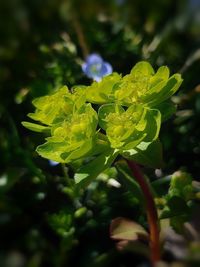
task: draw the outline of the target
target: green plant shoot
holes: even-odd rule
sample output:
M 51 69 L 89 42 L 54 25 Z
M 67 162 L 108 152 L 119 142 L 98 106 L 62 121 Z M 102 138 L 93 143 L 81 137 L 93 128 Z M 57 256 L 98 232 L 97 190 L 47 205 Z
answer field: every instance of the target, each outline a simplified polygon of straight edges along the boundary
M 57 162 L 70 164 L 81 160 L 81 163 L 88 156 L 91 160 L 85 164 L 82 164 L 75 176 L 76 183 L 83 183 L 87 184 L 101 172 L 110 166 L 118 155 L 131 159 L 139 163 L 152 167 L 158 167 L 162 165 L 162 160 L 161 145 L 159 141 L 159 134 L 161 123 L 172 115 L 175 110 L 174 104 L 170 101 L 170 97 L 176 92 L 182 83 L 182 79 L 180 74 L 169 75 L 169 69 L 165 66 L 160 67 L 156 73 L 148 62 L 143 61 L 136 64 L 128 75 L 123 76 L 117 73 L 114 73 L 105 77 L 99 82 L 94 82 L 89 86 L 76 86 L 70 90 L 65 86 L 50 95 L 40 97 L 34 100 L 33 104 L 36 108 L 35 112 L 27 115 L 36 123 L 22 122 L 25 127 L 33 131 L 46 133 L 45 143 L 38 146 L 36 150 L 40 156 Z

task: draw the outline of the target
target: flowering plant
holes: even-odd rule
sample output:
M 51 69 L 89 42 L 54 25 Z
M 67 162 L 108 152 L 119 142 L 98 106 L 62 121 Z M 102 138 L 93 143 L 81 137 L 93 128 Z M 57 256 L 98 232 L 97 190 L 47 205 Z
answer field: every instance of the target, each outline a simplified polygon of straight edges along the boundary
M 155 163 L 151 153 L 160 153 L 160 144 L 158 139 L 161 122 L 169 117 L 175 110 L 174 104 L 169 99 L 178 89 L 182 82 L 182 78 L 179 74 L 175 74 L 169 77 L 169 69 L 166 67 L 160 67 L 156 73 L 148 62 L 139 62 L 133 68 L 129 74 L 123 77 L 116 72 L 105 77 L 99 82 L 94 82 L 89 86 L 75 86 L 71 91 L 65 86 L 50 95 L 38 98 L 33 101 L 36 111 L 27 115 L 38 123 L 23 122 L 24 126 L 31 130 L 39 132 L 44 132 L 47 134 L 46 141 L 43 145 L 38 146 L 37 151 L 41 156 L 51 160 L 63 163 L 70 163 L 77 160 L 83 159 L 87 156 L 96 156 L 95 161 L 101 160 L 101 164 L 85 173 L 85 164 L 76 175 L 76 181 L 79 182 L 83 179 L 89 179 L 93 173 L 97 174 L 109 166 L 120 153 L 124 157 L 133 159 L 140 163 L 153 167 L 159 166 L 163 160 L 156 158 Z M 85 177 L 81 176 L 82 168 L 84 169 Z
M 40 156 L 57 162 L 71 164 L 76 166 L 76 171 L 74 177 L 77 188 L 87 185 L 102 172 L 112 165 L 116 158 L 120 155 L 127 160 L 128 165 L 132 171 L 133 175 L 139 184 L 146 200 L 147 214 L 150 230 L 150 243 L 152 263 L 156 263 L 160 258 L 158 218 L 153 197 L 148 185 L 135 162 L 147 166 L 155 168 L 162 166 L 162 153 L 161 144 L 159 140 L 159 134 L 161 123 L 172 115 L 175 110 L 174 104 L 170 101 L 170 97 L 176 92 L 182 83 L 182 79 L 180 74 L 175 74 L 170 77 L 168 68 L 164 66 L 159 68 L 155 74 L 153 67 L 147 62 L 143 61 L 136 64 L 128 75 L 123 76 L 117 73 L 113 73 L 105 77 L 99 82 L 94 81 L 90 86 L 75 86 L 70 90 L 65 86 L 61 88 L 52 94 L 35 99 L 32 104 L 36 107 L 35 112 L 27 115 L 37 123 L 21 122 L 25 127 L 36 132 L 44 132 L 47 136 L 44 144 L 38 146 L 36 150 Z M 141 227 L 137 227 L 137 231 L 141 231 Z M 144 231 L 145 235 L 149 235 Z

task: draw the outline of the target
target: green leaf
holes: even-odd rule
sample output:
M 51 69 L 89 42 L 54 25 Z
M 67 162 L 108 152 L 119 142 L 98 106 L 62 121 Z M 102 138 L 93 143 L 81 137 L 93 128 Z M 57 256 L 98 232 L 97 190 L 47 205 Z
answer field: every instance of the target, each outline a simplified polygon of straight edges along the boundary
M 87 139 L 89 140 L 85 140 L 81 146 L 77 149 L 73 151 L 69 154 L 67 151 L 65 154 L 65 152 L 61 154 L 61 158 L 64 158 L 65 163 L 68 163 L 75 160 L 79 159 L 83 157 L 86 157 L 89 152 L 93 150 L 92 149 L 94 146 L 94 140 L 92 139 Z
M 142 226 L 135 222 L 125 218 L 121 217 L 112 220 L 110 228 L 110 237 L 115 240 L 124 240 L 133 241 L 137 240 L 141 238 L 147 240 L 148 240 L 149 236 L 149 235 L 145 229 Z
M 147 109 L 146 115 L 145 118 L 147 122 L 146 124 L 146 128 L 144 130 L 145 134 L 146 132 L 146 137 L 144 141 L 147 142 L 152 142 L 152 141 L 157 139 L 159 135 L 161 123 L 161 114 L 159 110 L 155 109 Z
M 146 136 L 146 135 L 145 131 L 143 134 L 143 132 L 135 131 L 134 136 L 132 137 L 130 142 L 126 142 L 128 143 L 124 145 L 121 149 L 122 151 L 126 151 L 127 150 L 132 149 L 138 145 L 143 141 L 141 140 L 144 140 Z
M 124 156 L 126 158 L 133 160 L 138 163 L 152 168 L 161 168 L 163 165 L 162 151 L 162 147 L 160 141 L 158 140 L 156 140 L 152 142 L 142 142 L 136 147 L 134 149 L 126 150 L 123 151 L 122 156 Z
M 113 74 L 103 77 L 103 79 L 99 82 L 93 82 L 92 85 L 87 87 L 86 92 L 87 101 L 92 102 L 90 103 L 101 104 L 110 103 L 114 102 L 113 89 L 116 84 L 121 80 L 121 75 L 120 75 L 117 73 L 111 73 Z
M 74 178 L 78 188 L 87 186 L 90 182 L 94 179 L 102 172 L 109 167 L 110 167 L 113 162 L 117 156 L 118 155 L 118 151 L 113 149 L 110 149 L 98 156 L 90 162 L 80 168 L 75 174 Z
M 57 113 L 57 109 L 56 111 L 52 106 L 47 106 L 44 111 L 38 110 L 35 111 L 35 113 L 28 113 L 28 115 L 27 116 L 33 120 L 40 122 L 47 125 L 52 125 L 52 123 L 56 117 Z
M 166 101 L 155 106 L 155 108 L 159 110 L 161 112 L 161 116 L 162 122 L 168 120 L 174 113 L 175 115 L 176 110 L 176 106 L 169 100 L 167 101 Z
M 68 86 L 63 86 L 63 87 L 59 89 L 52 93 L 52 94 L 40 97 L 37 98 L 32 101 L 32 104 L 37 108 L 40 110 L 41 110 L 45 107 L 43 106 L 49 105 L 50 102 L 55 99 L 59 99 L 62 96 L 69 92 L 68 88 L 66 87 Z
M 39 132 L 50 132 L 50 127 L 37 124 L 23 121 L 22 124 L 24 127 L 32 131 Z
M 95 145 L 93 146 L 93 150 L 91 152 L 91 156 L 98 155 L 105 152 L 106 151 L 110 148 L 110 145 L 108 140 L 106 136 L 106 135 L 103 134 L 99 132 L 97 134 L 97 139 Z
M 163 81 L 167 81 L 169 78 L 169 70 L 167 66 L 163 66 L 159 68 L 154 76 L 152 77 L 150 81 L 151 84 L 151 88 L 153 88 L 159 83 Z
M 158 99 L 161 103 L 162 102 L 172 96 L 179 88 L 183 81 L 183 80 L 180 74 L 174 74 L 174 75 L 170 77 L 166 85 L 162 90 L 160 94 L 159 96 L 158 94 Z
M 159 104 L 159 103 L 163 102 L 172 96 L 179 88 L 183 81 L 180 74 L 174 74 L 174 75 L 170 77 L 165 85 L 161 88 L 155 88 L 149 91 L 150 92 L 142 97 L 143 102 L 147 103 L 149 107 L 154 107 L 154 106 Z
M 43 144 L 38 146 L 36 149 L 37 153 L 41 156 L 48 159 L 58 162 L 63 163 L 65 163 L 65 161 L 62 157 L 61 159 L 61 154 L 65 152 L 65 150 L 68 150 L 68 148 L 65 142 L 47 142 Z
M 138 201 L 140 205 L 141 206 L 144 208 L 144 197 L 140 187 L 133 177 L 132 172 L 131 174 L 130 169 L 128 166 L 126 161 L 124 160 L 120 160 L 115 163 L 115 165 L 119 174 L 119 178 L 121 178 L 120 181 L 121 179 L 123 184 L 124 183 L 129 191 L 132 193 L 137 202 Z
M 142 97 L 141 95 L 141 99 L 147 99 L 149 94 L 150 99 L 153 93 L 157 93 L 161 91 L 161 90 L 166 84 L 169 78 L 169 71 L 168 67 L 164 66 L 163 66 L 159 68 L 155 75 L 150 78 L 149 83 L 149 89 Z
M 73 161 L 81 158 L 87 155 L 92 149 L 94 145 L 94 143 L 93 139 L 87 139 L 83 141 L 78 143 L 79 142 L 73 143 L 75 144 L 69 145 L 66 141 L 60 142 L 53 142 L 49 141 L 39 146 L 38 146 L 36 150 L 39 155 L 43 157 L 57 162 L 64 163 L 69 163 Z
M 154 71 L 150 63 L 146 61 L 141 61 L 137 63 L 132 69 L 130 73 L 133 76 L 140 76 L 138 77 L 146 76 L 148 77 L 153 75 L 154 73 Z

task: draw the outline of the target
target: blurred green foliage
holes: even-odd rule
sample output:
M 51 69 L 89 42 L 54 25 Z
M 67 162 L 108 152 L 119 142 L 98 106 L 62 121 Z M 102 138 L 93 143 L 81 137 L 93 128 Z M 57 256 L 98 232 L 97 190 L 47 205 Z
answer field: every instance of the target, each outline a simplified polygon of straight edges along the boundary
M 89 266 L 93 267 L 108 266 L 135 266 L 148 261 L 145 257 L 137 253 L 123 252 L 116 250 L 114 242 L 109 238 L 109 226 L 112 219 L 120 216 L 132 219 L 146 227 L 144 215 L 139 201 L 130 190 L 132 183 L 127 175 L 127 183 L 122 182 L 123 171 L 119 172 L 114 168 L 102 174 L 84 191 L 77 191 L 69 185 L 74 170 L 60 165 L 54 167 L 50 166 L 48 161 L 38 157 L 35 152 L 35 148 L 42 140 L 40 135 L 31 134 L 21 126 L 21 121 L 25 120 L 26 114 L 33 111 L 33 107 L 30 105 L 32 98 L 44 95 L 64 84 L 70 87 L 76 84 L 91 84 L 82 72 L 81 67 L 86 52 L 97 52 L 112 64 L 114 70 L 124 74 L 128 73 L 133 65 L 140 60 L 148 60 L 156 69 L 162 65 L 168 65 L 172 72 L 181 72 L 184 80 L 182 88 L 172 100 L 178 105 L 178 111 L 174 118 L 164 123 L 161 132 L 161 138 L 164 148 L 164 158 L 166 163 L 161 175 L 163 179 L 159 184 L 154 171 L 146 170 L 158 197 L 163 197 L 167 192 L 171 173 L 179 169 L 185 169 L 195 180 L 199 180 L 200 166 L 199 158 L 200 154 L 200 128 L 199 124 L 200 108 L 200 83 L 199 79 L 200 59 L 200 13 L 198 1 L 192 0 L 185 1 L 159 0 L 150 1 L 130 0 L 119 1 L 67 0 L 8 0 L 0 2 L 0 115 L 0 150 L 1 156 L 0 179 L 0 266 L 11 267 L 23 266 L 36 267 Z M 192 256 L 188 254 L 189 266 L 196 266 Z M 113 179 L 121 183 L 120 188 L 113 183 Z M 195 242 L 197 248 L 200 240 L 196 237 Z M 174 208 L 173 199 L 169 205 Z M 140 194 L 137 187 L 136 194 Z M 171 255 L 167 259 L 173 259 Z

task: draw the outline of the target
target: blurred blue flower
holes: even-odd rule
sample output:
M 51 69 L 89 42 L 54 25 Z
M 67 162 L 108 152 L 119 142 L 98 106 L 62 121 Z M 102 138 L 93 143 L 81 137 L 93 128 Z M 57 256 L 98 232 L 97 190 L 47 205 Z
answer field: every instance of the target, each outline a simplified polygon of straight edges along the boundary
M 100 81 L 102 77 L 103 77 L 112 73 L 113 70 L 111 65 L 107 62 L 104 61 L 100 55 L 94 53 L 92 54 L 91 54 L 87 57 L 85 62 L 82 66 L 82 69 L 85 74 L 90 78 L 91 78 L 96 81 Z
M 115 3 L 120 6 L 124 4 L 126 1 L 124 0 L 115 0 Z
M 52 160 L 49 160 L 49 164 L 52 166 L 55 166 L 59 164 L 60 163 Z

